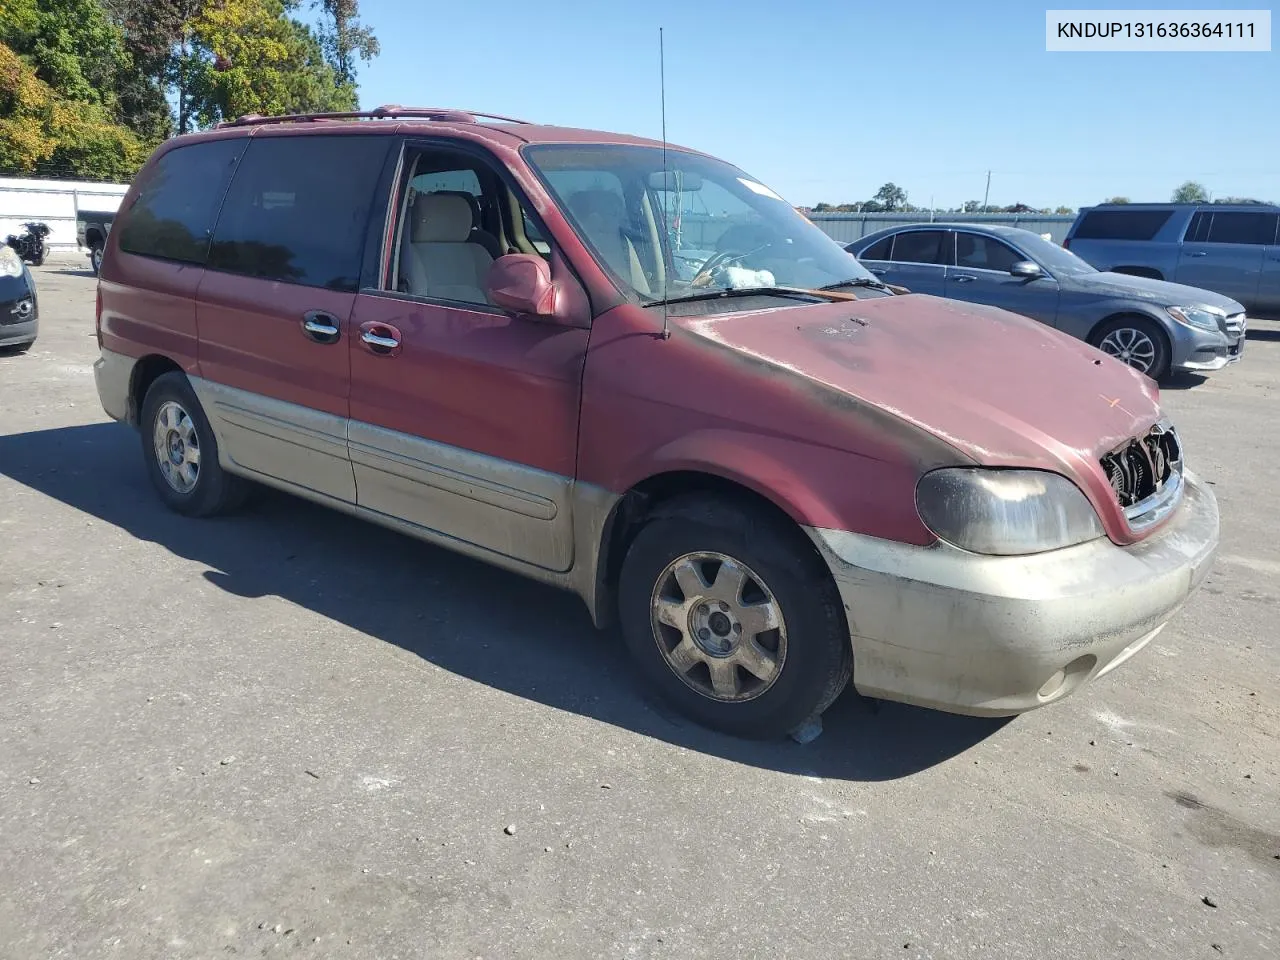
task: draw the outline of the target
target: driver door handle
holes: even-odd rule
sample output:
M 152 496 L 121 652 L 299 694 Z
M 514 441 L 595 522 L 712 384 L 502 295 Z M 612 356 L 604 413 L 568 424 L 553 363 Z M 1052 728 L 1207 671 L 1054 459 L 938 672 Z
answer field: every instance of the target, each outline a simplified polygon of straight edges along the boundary
M 886 268 L 874 268 L 870 268 L 870 272 L 877 276 L 884 276 L 887 272 Z
M 304 334 L 317 343 L 326 344 L 336 343 L 340 337 L 340 320 L 335 316 L 324 311 L 315 310 L 305 313 L 301 324 Z
M 1202 257 L 1207 256 L 1207 251 L 1195 251 L 1188 255 L 1191 257 Z
M 965 283 L 972 282 L 977 279 L 974 275 L 961 274 L 947 278 L 958 283 Z

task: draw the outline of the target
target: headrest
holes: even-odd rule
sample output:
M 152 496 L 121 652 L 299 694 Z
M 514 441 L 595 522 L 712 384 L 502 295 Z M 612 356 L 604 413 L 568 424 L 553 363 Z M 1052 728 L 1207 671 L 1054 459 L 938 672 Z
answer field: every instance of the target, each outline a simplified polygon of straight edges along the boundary
M 455 194 L 424 193 L 418 195 L 412 206 L 412 243 L 441 242 L 466 242 L 473 226 L 472 206 L 462 197 Z
M 582 190 L 567 197 L 567 205 L 576 218 L 584 222 L 597 218 L 611 225 L 621 226 L 627 221 L 627 214 L 623 200 L 618 194 L 608 190 Z

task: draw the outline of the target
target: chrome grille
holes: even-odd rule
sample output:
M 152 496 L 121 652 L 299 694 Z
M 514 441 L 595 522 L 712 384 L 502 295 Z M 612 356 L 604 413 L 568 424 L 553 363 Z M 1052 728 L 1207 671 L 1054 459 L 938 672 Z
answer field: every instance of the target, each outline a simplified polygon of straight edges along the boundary
M 1242 312 L 1226 317 L 1223 326 L 1223 330 L 1230 336 L 1234 338 L 1239 336 L 1245 331 L 1246 315 Z
M 1182 450 L 1175 430 L 1166 423 L 1154 427 L 1143 436 L 1132 440 L 1101 458 L 1101 464 L 1119 503 L 1131 520 L 1143 514 L 1148 501 L 1160 498 L 1171 487 L 1181 488 Z

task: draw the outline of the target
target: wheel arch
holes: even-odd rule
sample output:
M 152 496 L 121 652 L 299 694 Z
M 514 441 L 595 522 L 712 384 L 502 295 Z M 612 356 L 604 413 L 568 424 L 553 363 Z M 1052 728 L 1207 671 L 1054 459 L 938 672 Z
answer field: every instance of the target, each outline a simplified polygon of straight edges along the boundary
M 174 371 L 185 374 L 181 365 L 165 355 L 151 354 L 141 358 L 134 364 L 130 379 L 127 413 L 128 422 L 135 426 L 139 425 L 140 412 L 147 392 L 154 381 L 166 373 Z
M 1110 272 L 1164 281 L 1166 278 L 1160 269 L 1153 267 L 1141 265 L 1119 265 L 1114 267 L 1110 268 Z
M 1135 318 L 1153 324 L 1164 335 L 1166 348 L 1172 349 L 1172 338 L 1169 334 L 1165 321 L 1152 313 L 1127 305 L 1118 305 L 1111 309 L 1104 311 L 1104 315 L 1090 329 L 1085 341 L 1096 347 L 1100 331 L 1109 324 L 1119 320 Z
M 780 525 L 792 527 L 819 561 L 824 563 L 817 548 L 801 529 L 804 520 L 796 514 L 796 507 L 775 491 L 717 465 L 683 465 L 654 472 L 630 486 L 614 504 L 603 526 L 598 550 L 591 612 L 596 625 L 602 627 L 615 621 L 617 610 L 617 588 L 623 560 L 634 537 L 650 518 L 661 515 L 663 507 L 683 499 L 700 495 L 718 499 L 746 510 L 758 511 Z

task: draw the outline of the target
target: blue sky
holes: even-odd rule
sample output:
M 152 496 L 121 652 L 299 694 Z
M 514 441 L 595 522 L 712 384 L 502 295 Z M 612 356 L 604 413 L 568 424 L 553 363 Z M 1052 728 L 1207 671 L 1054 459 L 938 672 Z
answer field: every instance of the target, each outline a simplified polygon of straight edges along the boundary
M 1185 179 L 1201 180 L 1215 195 L 1241 195 L 1280 201 L 1280 123 L 1276 123 L 1280 53 L 1046 53 L 1045 7 L 1070 8 L 1069 2 L 889 2 L 814 0 L 650 0 L 646 3 L 485 0 L 468 4 L 413 0 L 362 0 L 362 14 L 382 43 L 382 54 L 359 75 L 363 106 L 389 102 L 482 109 L 532 120 L 659 136 L 658 27 L 666 28 L 667 137 L 732 161 L 796 204 L 863 200 L 889 179 L 904 187 L 915 204 L 946 207 L 982 197 L 986 172 L 992 170 L 991 203 L 1080 206 L 1118 195 L 1161 202 Z M 1213 1 L 1185 4 L 1164 0 L 1158 7 L 1204 9 Z

